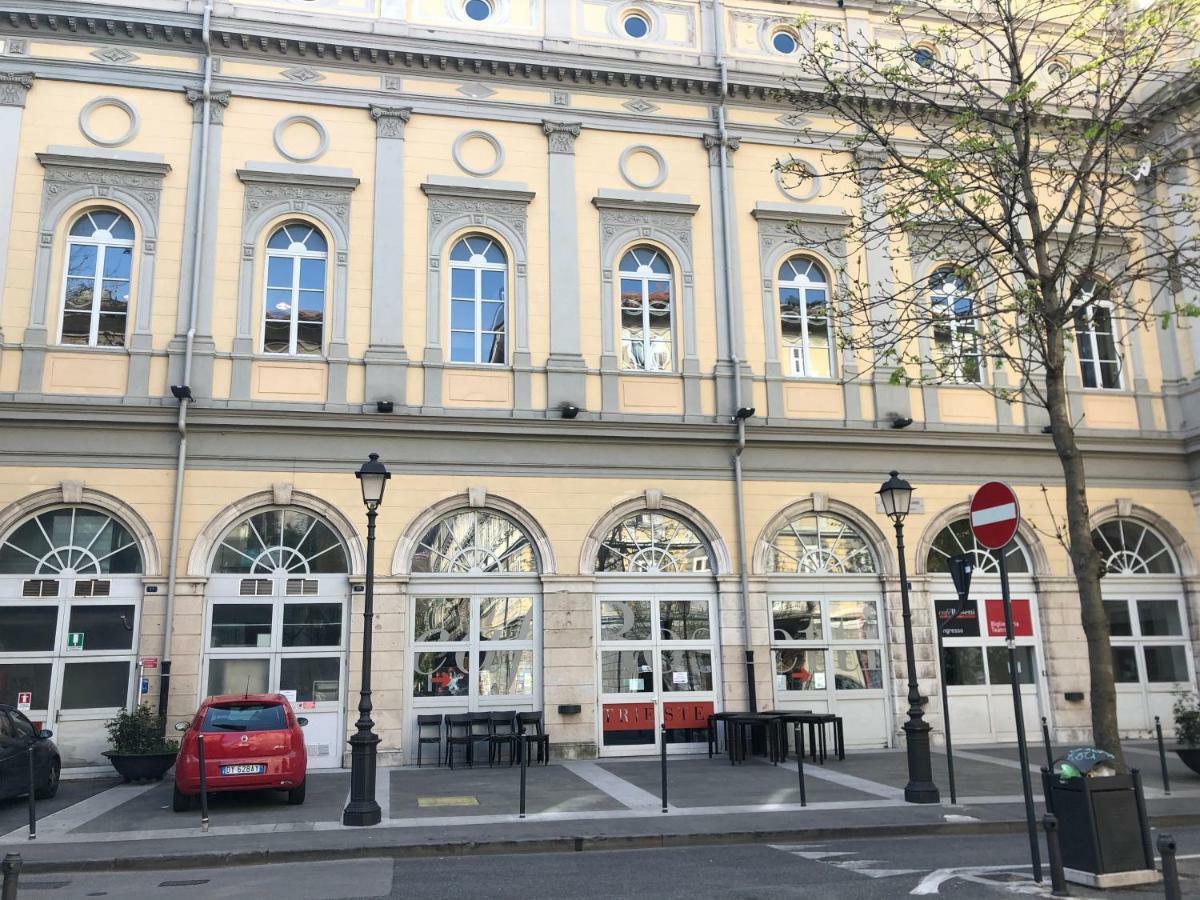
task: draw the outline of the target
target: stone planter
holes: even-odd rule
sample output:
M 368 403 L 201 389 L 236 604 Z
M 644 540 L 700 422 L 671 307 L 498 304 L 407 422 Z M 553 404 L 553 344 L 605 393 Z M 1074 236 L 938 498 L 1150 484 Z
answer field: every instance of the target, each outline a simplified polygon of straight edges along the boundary
M 149 754 L 125 754 L 107 750 L 103 753 L 126 783 L 130 782 L 161 781 L 166 773 L 174 763 L 177 755 L 177 749 Z
M 1183 763 L 1194 772 L 1200 775 L 1200 747 L 1193 747 L 1189 748 L 1179 747 L 1174 750 Z

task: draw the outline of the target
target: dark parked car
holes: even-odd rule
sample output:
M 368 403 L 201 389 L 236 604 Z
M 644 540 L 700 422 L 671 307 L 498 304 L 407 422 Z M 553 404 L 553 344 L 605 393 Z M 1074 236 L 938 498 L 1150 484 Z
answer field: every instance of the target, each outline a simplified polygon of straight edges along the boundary
M 57 793 L 61 768 L 60 756 L 49 730 L 37 731 L 23 713 L 11 706 L 0 704 L 0 799 L 22 796 L 29 792 L 29 749 L 33 748 L 34 764 L 34 790 L 38 799 L 50 799 Z

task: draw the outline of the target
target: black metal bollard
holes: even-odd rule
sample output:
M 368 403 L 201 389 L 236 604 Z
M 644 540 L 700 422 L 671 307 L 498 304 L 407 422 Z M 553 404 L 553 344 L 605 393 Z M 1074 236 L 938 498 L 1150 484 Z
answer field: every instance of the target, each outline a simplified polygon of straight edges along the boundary
M 668 787 L 667 764 L 666 729 L 665 724 L 660 726 L 660 748 L 661 770 L 661 791 L 662 813 L 668 813 Z
M 519 732 L 520 756 L 521 754 L 520 777 L 519 818 L 523 819 L 526 815 L 526 795 L 529 748 L 524 726 L 522 725 Z
M 37 836 L 36 790 L 35 779 L 34 748 L 30 747 L 28 751 L 28 825 L 29 829 L 28 840 L 35 840 Z
M 1182 896 L 1179 878 L 1179 874 L 1176 861 L 1176 841 L 1170 834 L 1160 832 L 1157 841 L 1157 847 L 1162 863 L 1162 871 L 1166 900 L 1182 900 Z
M 800 723 L 794 723 L 794 741 L 797 759 L 801 807 L 807 806 L 805 777 L 804 774 L 804 748 L 802 727 Z
M 1053 769 L 1054 760 L 1053 759 L 1053 750 L 1049 731 L 1047 718 L 1044 715 L 1041 719 L 1042 736 L 1047 763 L 1047 767 Z
M 1047 813 L 1043 816 L 1042 823 L 1045 832 L 1053 896 L 1060 897 L 1070 896 L 1067 888 L 1061 850 L 1057 819 L 1052 813 Z
M 18 881 L 22 863 L 22 859 L 19 853 L 6 853 L 0 868 L 2 872 L 2 888 L 0 888 L 0 900 L 17 900 Z
M 1155 725 L 1163 786 L 1164 793 L 1170 796 L 1171 792 L 1161 724 L 1160 716 L 1155 716 Z
M 206 765 L 203 734 L 197 734 L 197 749 L 199 766 L 200 786 L 201 828 L 203 833 L 208 833 L 210 824 L 208 805 L 207 790 Z

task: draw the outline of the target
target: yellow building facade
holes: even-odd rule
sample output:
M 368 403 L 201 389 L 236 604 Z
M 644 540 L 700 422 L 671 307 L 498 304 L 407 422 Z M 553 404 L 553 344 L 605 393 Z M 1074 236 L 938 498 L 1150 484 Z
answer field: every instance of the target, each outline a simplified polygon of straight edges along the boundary
M 974 384 L 895 386 L 835 344 L 824 306 L 842 273 L 817 247 L 852 239 L 848 201 L 818 177 L 798 187 L 777 176 L 775 163 L 814 152 L 795 148 L 796 115 L 773 94 L 799 44 L 821 29 L 888 36 L 885 8 L 865 2 L 813 7 L 807 29 L 796 29 L 797 4 L 775 0 L 246 0 L 240 3 L 151 0 L 117 6 L 59 1 L 0 6 L 0 698 L 54 729 L 69 765 L 96 763 L 112 713 L 141 699 L 181 722 L 208 693 L 285 690 L 306 713 L 311 765 L 341 765 L 359 684 L 366 524 L 354 470 L 376 451 L 393 474 L 380 514 L 375 568 L 374 715 L 388 761 L 415 759 L 417 715 L 540 709 L 558 755 L 579 756 L 701 748 L 710 710 L 825 709 L 843 716 L 850 746 L 893 746 L 905 711 L 905 661 L 894 533 L 874 494 L 892 468 L 918 487 L 906 532 L 919 681 L 936 734 L 942 723 L 934 618 L 952 605 L 947 556 L 975 552 L 974 612 L 945 633 L 950 710 L 960 742 L 1015 739 L 994 556 L 973 544 L 964 521 L 976 485 L 1000 477 L 1017 488 L 1026 518 L 1011 557 L 1028 725 L 1045 717 L 1057 740 L 1085 739 L 1089 729 L 1087 654 L 1067 553 L 1054 536 L 1064 508 L 1060 469 L 1037 411 L 997 401 Z M 1199 631 L 1193 331 L 1138 331 L 1120 341 L 1117 385 L 1090 389 L 1083 364 L 1071 387 L 1106 575 L 1123 730 L 1141 736 L 1195 680 Z M 864 251 L 861 270 L 880 279 L 890 262 Z M 952 260 L 912 259 L 928 272 Z

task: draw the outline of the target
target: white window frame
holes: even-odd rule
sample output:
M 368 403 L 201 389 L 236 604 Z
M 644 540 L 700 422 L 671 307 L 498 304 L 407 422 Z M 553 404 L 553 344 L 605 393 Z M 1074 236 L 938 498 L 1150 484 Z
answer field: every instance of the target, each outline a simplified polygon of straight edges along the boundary
M 326 251 L 312 251 L 305 248 L 297 250 L 295 241 L 287 250 L 266 249 L 263 276 L 263 309 L 261 319 L 259 348 L 263 354 L 273 357 L 285 356 L 311 358 L 323 356 L 326 343 L 326 326 L 329 292 L 329 238 L 318 226 L 305 220 L 297 220 L 278 224 L 267 237 L 267 245 L 280 230 L 298 225 L 307 227 L 325 242 Z M 299 353 L 297 348 L 301 290 L 300 284 L 301 261 L 306 259 L 320 260 L 326 263 L 322 297 L 321 337 L 320 348 L 314 353 Z M 270 261 L 277 258 L 290 261 L 292 269 L 290 291 L 291 314 L 289 321 L 289 339 L 287 352 L 270 351 L 266 348 L 265 337 L 270 291 L 282 289 L 270 286 Z
M 675 372 L 677 338 L 676 331 L 676 293 L 674 269 L 671 259 L 664 250 L 652 244 L 638 244 L 623 250 L 618 264 L 617 283 L 617 313 L 621 363 L 621 371 L 642 372 Z M 667 368 L 652 367 L 651 317 L 648 285 L 652 282 L 666 282 L 668 287 L 668 318 L 670 338 L 670 357 Z M 623 320 L 623 283 L 626 279 L 639 283 L 641 294 L 641 330 L 642 366 L 625 365 L 623 349 L 625 344 Z M 622 267 L 627 257 L 639 250 L 651 251 L 659 256 L 667 265 L 667 274 L 654 273 L 648 264 L 640 264 L 636 270 L 629 270 Z
M 1121 341 L 1117 335 L 1112 303 L 1102 299 L 1091 299 L 1084 308 L 1082 303 L 1072 310 L 1071 325 L 1076 344 L 1076 354 L 1080 368 L 1080 377 L 1085 390 L 1124 390 L 1124 364 Z M 1108 311 L 1109 330 L 1100 334 L 1108 334 L 1112 341 L 1116 360 L 1101 360 L 1094 315 L 1097 308 L 1102 308 Z M 1111 387 L 1103 385 L 1103 375 L 1102 362 L 1116 362 L 1117 383 Z M 1086 361 L 1079 351 L 1079 343 L 1086 336 L 1091 352 L 1091 359 Z M 1082 336 L 1079 332 L 1077 318 L 1080 314 L 1085 317 L 1087 329 Z M 1095 383 L 1094 386 L 1087 386 L 1085 373 L 1089 368 L 1092 372 Z
M 934 353 L 938 353 L 937 330 L 942 327 L 949 331 L 952 356 L 947 359 L 939 354 L 939 358 L 950 362 L 949 383 L 967 385 L 983 384 L 985 380 L 985 370 L 978 323 L 975 317 L 975 296 L 951 266 L 938 266 L 929 278 L 932 348 Z M 958 289 L 952 293 L 934 289 L 934 280 L 945 273 L 954 277 Z M 954 309 L 957 298 L 967 299 L 971 304 L 971 316 L 962 316 Z M 967 359 L 975 359 L 979 376 L 975 379 L 965 376 L 963 363 Z M 942 306 L 934 303 L 934 296 L 943 298 Z M 968 338 L 973 349 L 969 352 L 964 352 Z
M 493 235 L 481 232 L 462 235 L 455 239 L 447 256 L 448 260 L 447 308 L 448 354 L 450 364 L 498 367 L 506 366 L 510 357 L 509 325 L 512 312 L 509 297 L 508 254 L 503 244 Z M 502 331 L 485 330 L 488 335 L 501 335 L 504 345 L 504 359 L 498 362 L 487 361 L 482 359 L 483 313 L 482 280 L 484 271 L 501 272 L 503 279 L 504 326 Z M 454 360 L 453 337 L 455 333 L 466 333 L 465 329 L 454 329 L 453 324 L 453 304 L 455 300 L 470 301 L 474 304 L 474 320 L 472 330 L 474 338 L 474 360 Z M 491 263 L 484 258 L 484 254 L 473 254 L 469 261 L 456 261 L 450 258 L 458 244 L 473 238 L 485 239 L 494 244 L 504 258 L 503 263 Z M 474 296 L 469 298 L 453 296 L 453 274 L 456 269 L 473 272 L 474 284 Z
M 1176 692 L 1195 688 L 1195 671 L 1188 631 L 1189 621 L 1181 589 L 1164 589 L 1167 581 L 1179 582 L 1177 576 L 1110 576 L 1115 580 L 1120 579 L 1118 596 L 1104 598 L 1106 603 L 1122 603 L 1126 605 L 1131 627 L 1131 635 L 1109 635 L 1112 648 L 1125 647 L 1134 648 L 1138 675 L 1138 682 L 1117 682 L 1118 688 Z M 1187 680 L 1182 682 L 1149 681 L 1144 649 L 1151 647 L 1180 647 L 1184 652 Z M 1182 633 L 1176 635 L 1142 636 L 1138 604 L 1143 601 L 1175 602 Z M 1139 584 L 1143 580 L 1148 580 L 1150 584 Z
M 806 278 L 784 279 L 780 278 L 776 286 L 776 299 L 780 320 L 779 329 L 781 345 L 789 362 L 789 374 L 793 377 L 829 380 L 836 376 L 835 345 L 831 304 L 830 280 L 825 269 L 818 260 L 806 255 L 793 255 L 782 262 L 779 269 L 800 259 L 810 263 L 825 279 L 821 282 L 815 282 Z M 809 317 L 806 290 L 823 289 L 825 296 L 826 320 L 829 331 L 829 375 L 811 375 L 813 357 L 809 333 Z M 783 315 L 782 292 L 786 287 L 799 290 L 801 300 L 800 307 L 801 342 L 800 347 L 787 343 L 783 335 Z
M 794 578 L 846 580 L 846 590 L 831 590 L 824 585 L 820 591 L 794 590 L 782 583 L 768 593 L 768 613 L 770 629 L 771 675 L 776 676 L 776 652 L 787 650 L 801 650 L 822 654 L 826 688 L 795 691 L 779 688 L 777 680 L 773 684 L 773 689 L 778 700 L 800 701 L 806 698 L 830 700 L 835 694 L 848 698 L 883 698 L 888 688 L 888 662 L 886 650 L 886 630 L 882 600 L 878 591 L 864 590 L 863 585 L 872 580 L 877 581 L 877 576 L 807 575 L 797 576 L 784 576 Z M 869 649 L 879 654 L 880 688 L 837 688 L 834 653 Z M 774 615 L 776 602 L 815 602 L 819 609 L 821 637 L 812 639 L 781 638 L 777 636 Z M 830 617 L 830 605 L 835 602 L 868 603 L 874 605 L 877 634 L 875 638 L 833 638 Z
M 128 342 L 130 313 L 133 305 L 133 279 L 136 260 L 132 251 L 136 244 L 137 227 L 132 218 L 115 207 L 94 207 L 82 211 L 72 219 L 66 235 L 66 246 L 62 266 L 62 276 L 59 303 L 60 314 L 58 323 L 57 344 L 67 347 L 99 348 L 98 335 L 104 281 L 126 280 L 129 288 L 129 297 L 124 314 L 125 326 L 120 347 L 126 347 Z M 86 345 L 63 343 L 63 327 L 65 323 L 67 280 L 73 277 L 69 274 L 72 245 L 97 247 L 96 264 L 92 279 L 92 301 L 88 341 Z M 114 238 L 98 239 L 94 236 L 86 238 L 70 235 L 70 229 L 91 212 L 112 212 L 129 222 L 134 231 L 135 239 L 127 240 Z M 127 248 L 131 249 L 129 279 L 104 279 L 104 263 L 108 248 Z M 102 345 L 107 348 L 113 345 Z

